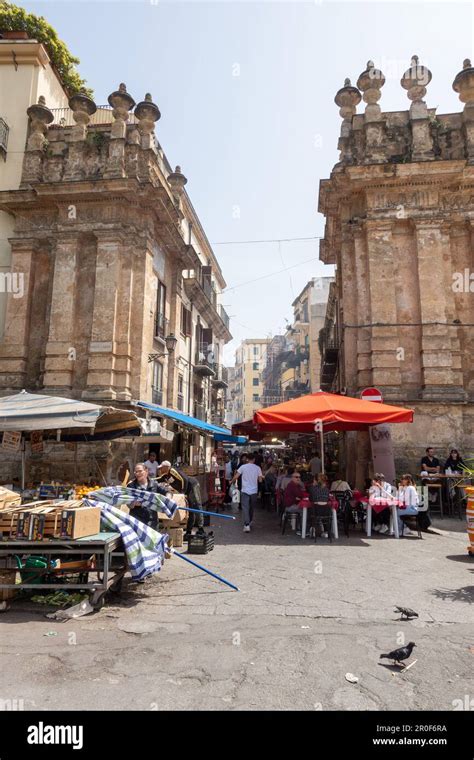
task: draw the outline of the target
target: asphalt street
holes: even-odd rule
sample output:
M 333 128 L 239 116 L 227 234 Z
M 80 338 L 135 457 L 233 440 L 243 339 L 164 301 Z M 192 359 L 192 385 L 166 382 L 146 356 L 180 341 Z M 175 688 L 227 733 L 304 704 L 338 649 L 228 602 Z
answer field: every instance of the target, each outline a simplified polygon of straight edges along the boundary
M 467 556 L 465 524 L 457 519 L 438 520 L 434 525 L 440 533 L 399 539 L 375 535 L 368 540 L 358 529 L 336 542 L 304 540 L 290 532 L 281 537 L 275 517 L 258 509 L 253 533 L 243 535 L 239 512 L 235 522 L 213 519 L 216 550 L 196 560 L 235 583 L 241 591 L 235 592 L 177 558 L 169 559 L 161 572 L 141 586 L 126 581 L 120 598 L 112 598 L 100 612 L 72 621 L 58 623 L 45 618 L 44 609 L 30 602 L 15 603 L 0 619 L 2 700 L 19 700 L 24 709 L 107 709 L 316 710 L 452 710 L 474 698 L 474 561 Z M 405 673 L 378 656 L 410 641 L 417 643 L 409 663 L 418 660 Z M 419 613 L 418 620 L 401 621 L 393 605 L 409 606 Z M 348 673 L 358 678 L 357 683 L 347 680 Z

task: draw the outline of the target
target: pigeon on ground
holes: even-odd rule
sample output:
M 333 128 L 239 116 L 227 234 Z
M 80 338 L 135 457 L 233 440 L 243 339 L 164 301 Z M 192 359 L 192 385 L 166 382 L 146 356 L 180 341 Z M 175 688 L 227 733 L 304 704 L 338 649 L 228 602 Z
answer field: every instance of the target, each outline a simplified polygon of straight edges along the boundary
M 408 659 L 411 656 L 412 650 L 416 645 L 414 642 L 409 642 L 407 646 L 397 649 L 387 654 L 381 654 L 380 659 L 384 658 L 393 660 L 395 663 L 404 664 L 400 661 Z
M 395 606 L 395 611 L 400 613 L 403 619 L 404 616 L 406 619 L 415 618 L 413 617 L 419 618 L 418 613 L 417 613 L 413 610 L 410 608 L 398 606 Z

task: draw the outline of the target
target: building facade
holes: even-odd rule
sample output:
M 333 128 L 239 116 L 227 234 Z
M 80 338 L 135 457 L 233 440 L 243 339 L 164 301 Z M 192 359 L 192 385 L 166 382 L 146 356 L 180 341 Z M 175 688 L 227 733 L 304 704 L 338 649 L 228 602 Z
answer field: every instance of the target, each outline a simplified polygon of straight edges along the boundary
M 178 166 L 173 172 L 154 133 L 161 112 L 148 93 L 138 105 L 122 83 L 109 97 L 108 106 L 98 106 L 84 95 L 66 96 L 67 109 L 59 97 L 47 99 L 53 90 L 39 81 L 37 101 L 9 114 L 9 145 L 24 144 L 24 155 L 6 152 L 6 166 L 11 161 L 21 176 L 0 191 L 0 209 L 10 228 L 2 260 L 23 283 L 22 297 L 10 292 L 4 294 L 4 327 L 0 342 L 0 393 L 5 396 L 24 389 L 128 408 L 139 399 L 220 424 L 223 420 L 226 374 L 222 364 L 223 347 L 231 338 L 228 318 L 219 300 L 226 282 L 186 190 L 186 179 Z M 208 460 L 213 441 L 165 421 L 164 426 L 175 433 L 173 444 L 163 444 L 162 454 L 195 466 Z M 5 92 L 4 81 L 8 81 L 15 95 L 29 79 L 21 73 L 23 57 L 17 55 L 18 71 L 11 61 L 0 66 L 1 92 Z M 39 45 L 36 56 L 46 55 Z
M 255 411 L 262 406 L 263 387 L 262 376 L 267 360 L 267 349 L 270 342 L 268 338 L 244 339 L 236 351 L 235 369 L 233 385 L 234 392 L 233 401 L 233 409 L 236 423 L 252 418 Z
M 452 84 L 465 108 L 460 113 L 438 114 L 423 101 L 432 74 L 414 58 L 401 81 L 411 103 L 408 110 L 384 113 L 378 104 L 385 78 L 370 60 L 354 88 L 348 79 L 334 98 L 343 119 L 339 143 L 340 157 L 328 180 L 321 181 L 319 209 L 326 217 L 325 237 L 320 246 L 320 260 L 337 266 L 336 284 L 330 300 L 323 361 L 327 387 L 357 397 L 365 386 L 377 386 L 388 403 L 407 405 L 415 410 L 414 425 L 392 425 L 397 470 L 417 472 L 426 446 L 432 445 L 442 461 L 453 444 L 466 456 L 474 452 L 474 340 L 473 175 L 474 153 L 474 69 L 467 59 Z M 370 467 L 368 435 L 355 433 L 345 435 L 349 477 L 360 483 Z M 366 105 L 363 114 L 355 113 L 362 96 Z

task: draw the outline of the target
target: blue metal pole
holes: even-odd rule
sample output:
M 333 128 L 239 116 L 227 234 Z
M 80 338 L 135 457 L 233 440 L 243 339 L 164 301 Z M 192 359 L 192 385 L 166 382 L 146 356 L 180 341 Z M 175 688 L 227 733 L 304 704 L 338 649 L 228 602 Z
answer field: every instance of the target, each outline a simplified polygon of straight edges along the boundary
M 182 554 L 171 548 L 171 553 L 177 556 L 198 568 L 199 569 L 210 575 L 219 581 L 227 585 L 238 592 L 240 589 L 228 581 L 216 574 L 212 572 L 196 562 L 190 559 L 186 556 Z
M 190 512 L 197 513 L 205 515 L 216 516 L 224 519 L 228 519 L 235 520 L 235 516 L 228 515 L 202 510 L 186 507 L 180 507 L 178 508 Z

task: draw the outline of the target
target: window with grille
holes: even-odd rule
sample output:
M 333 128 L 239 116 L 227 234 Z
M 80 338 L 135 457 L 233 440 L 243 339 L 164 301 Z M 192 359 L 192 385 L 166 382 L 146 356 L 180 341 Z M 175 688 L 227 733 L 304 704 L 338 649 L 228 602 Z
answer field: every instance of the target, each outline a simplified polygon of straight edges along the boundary
M 165 315 L 166 303 L 166 286 L 161 281 L 157 281 L 157 298 L 156 309 L 155 332 L 155 336 L 162 338 L 165 338 L 167 322 Z
M 9 131 L 9 128 L 4 119 L 0 117 L 0 153 L 6 161 L 7 148 Z
M 192 313 L 190 309 L 187 309 L 182 303 L 181 310 L 181 325 L 180 329 L 182 334 L 187 337 L 192 335 Z

